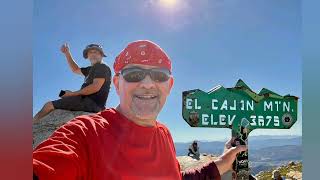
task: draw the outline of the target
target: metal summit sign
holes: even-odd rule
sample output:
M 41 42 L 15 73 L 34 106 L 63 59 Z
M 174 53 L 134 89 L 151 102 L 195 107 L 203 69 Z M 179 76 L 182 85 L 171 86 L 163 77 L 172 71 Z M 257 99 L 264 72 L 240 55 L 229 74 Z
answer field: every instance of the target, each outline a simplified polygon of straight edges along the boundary
M 182 92 L 183 100 L 182 115 L 185 121 L 192 127 L 224 128 L 228 128 L 232 129 L 232 136 L 236 138 L 236 143 L 247 144 L 247 138 L 250 132 L 255 129 L 289 129 L 297 120 L 297 109 L 298 97 L 290 95 L 282 96 L 265 88 L 262 89 L 258 94 L 253 91 L 240 79 L 233 88 L 225 88 L 219 85 L 207 92 L 197 89 Z M 248 152 L 243 152 L 238 155 L 235 164 L 234 162 L 235 179 L 249 179 Z

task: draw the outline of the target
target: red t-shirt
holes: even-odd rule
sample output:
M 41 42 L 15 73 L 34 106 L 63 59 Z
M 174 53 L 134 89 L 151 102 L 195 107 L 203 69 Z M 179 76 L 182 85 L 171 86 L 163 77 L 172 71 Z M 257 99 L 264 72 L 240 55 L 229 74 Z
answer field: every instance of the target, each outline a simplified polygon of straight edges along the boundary
M 33 170 L 35 175 L 41 180 L 51 180 L 64 179 L 71 180 L 75 179 L 88 180 L 123 180 L 121 179 L 139 180 L 143 179 L 162 180 L 191 179 L 220 179 L 220 175 L 216 166 L 213 162 L 205 166 L 195 170 L 181 173 L 179 163 L 177 160 L 173 141 L 169 131 L 166 127 L 157 121 L 155 127 L 143 127 L 136 124 L 131 121 L 112 108 L 95 114 L 79 116 L 64 125 L 54 132 L 52 136 L 37 146 L 33 153 Z

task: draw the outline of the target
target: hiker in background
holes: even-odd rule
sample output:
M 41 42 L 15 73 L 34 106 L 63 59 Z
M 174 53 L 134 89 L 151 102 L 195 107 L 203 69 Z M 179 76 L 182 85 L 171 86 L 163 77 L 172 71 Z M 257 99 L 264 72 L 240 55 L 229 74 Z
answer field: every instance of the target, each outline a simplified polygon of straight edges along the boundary
M 188 156 L 190 156 L 191 154 L 196 157 L 200 157 L 199 147 L 197 142 L 195 139 L 192 144 L 191 143 L 189 147 L 188 151 L 189 149 Z
M 105 109 L 105 105 L 107 100 L 110 88 L 111 80 L 111 71 L 109 67 L 103 62 L 103 57 L 107 57 L 106 56 L 101 46 L 97 44 L 89 44 L 83 51 L 83 58 L 90 60 L 91 65 L 87 67 L 82 67 L 80 68 L 74 60 L 72 56 L 67 43 L 66 43 L 61 46 L 61 51 L 65 56 L 67 60 L 69 66 L 72 72 L 79 75 L 84 76 L 84 82 L 82 85 L 80 90 L 74 92 L 69 90 L 61 91 L 59 95 L 61 98 L 57 100 L 47 102 L 37 114 L 33 117 L 33 123 L 37 123 L 42 118 L 55 109 L 61 109 L 75 111 L 98 112 Z

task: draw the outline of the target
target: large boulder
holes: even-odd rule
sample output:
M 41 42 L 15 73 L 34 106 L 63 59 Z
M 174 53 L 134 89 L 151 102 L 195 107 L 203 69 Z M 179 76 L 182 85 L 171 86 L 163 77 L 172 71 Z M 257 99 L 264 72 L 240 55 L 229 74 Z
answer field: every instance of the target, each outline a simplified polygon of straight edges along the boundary
M 179 161 L 181 171 L 185 171 L 203 166 L 203 165 L 213 161 L 218 158 L 217 157 L 216 155 L 208 154 L 201 154 L 199 158 L 197 158 L 189 156 L 177 156 L 177 160 Z M 233 172 L 229 171 L 227 172 L 221 176 L 221 179 L 224 180 L 231 180 L 232 178 L 232 173 Z
M 177 156 L 177 160 L 179 161 L 181 170 L 184 171 L 195 168 L 200 167 L 204 164 L 208 163 L 218 158 L 213 155 L 206 155 L 200 154 L 200 156 L 201 157 L 197 158 L 190 156 Z
M 298 180 L 302 180 L 302 172 L 298 171 L 291 171 L 286 174 L 287 179 Z
M 58 109 L 53 111 L 43 118 L 41 119 L 39 123 L 37 123 L 33 124 L 33 148 L 34 148 L 40 143 L 46 139 L 58 128 L 67 122 L 78 116 L 82 115 L 91 114 L 88 112 L 78 111 L 74 111 L 62 110 Z

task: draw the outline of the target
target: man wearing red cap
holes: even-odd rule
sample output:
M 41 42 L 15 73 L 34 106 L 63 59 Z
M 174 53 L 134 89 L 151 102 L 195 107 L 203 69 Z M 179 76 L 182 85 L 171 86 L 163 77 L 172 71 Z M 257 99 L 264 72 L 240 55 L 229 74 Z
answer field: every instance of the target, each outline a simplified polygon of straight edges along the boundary
M 80 68 L 76 63 L 73 58 L 70 52 L 67 42 L 61 46 L 61 51 L 65 56 L 67 60 L 69 66 L 72 71 L 77 74 L 85 77 L 85 81 L 82 85 L 80 90 L 72 92 L 68 90 L 59 92 L 61 99 L 56 100 L 47 102 L 39 112 L 34 116 L 33 121 L 35 123 L 39 122 L 39 120 L 50 112 L 55 109 L 61 109 L 75 111 L 98 112 L 104 109 L 106 101 L 108 97 L 111 81 L 111 70 L 107 65 L 103 63 L 103 57 L 106 57 L 101 46 L 97 44 L 90 44 L 84 49 L 83 53 L 83 57 L 89 60 L 92 66 L 84 67 Z
M 52 136 L 37 146 L 33 153 L 33 167 L 34 179 L 59 179 L 118 180 L 122 179 L 135 180 L 147 179 L 154 180 L 201 179 L 221 179 L 220 175 L 231 169 L 237 153 L 246 150 L 246 146 L 231 147 L 231 139 L 226 145 L 225 152 L 215 161 L 193 170 L 185 172 L 180 172 L 180 166 L 177 160 L 173 140 L 167 127 L 159 122 L 157 118 L 169 94 L 174 82 L 171 72 L 171 60 L 159 46 L 150 41 L 143 40 L 130 43 L 116 58 L 114 65 L 115 75 L 112 79 L 121 103 L 115 108 L 110 108 L 95 114 L 79 116 L 69 122 L 54 132 Z

